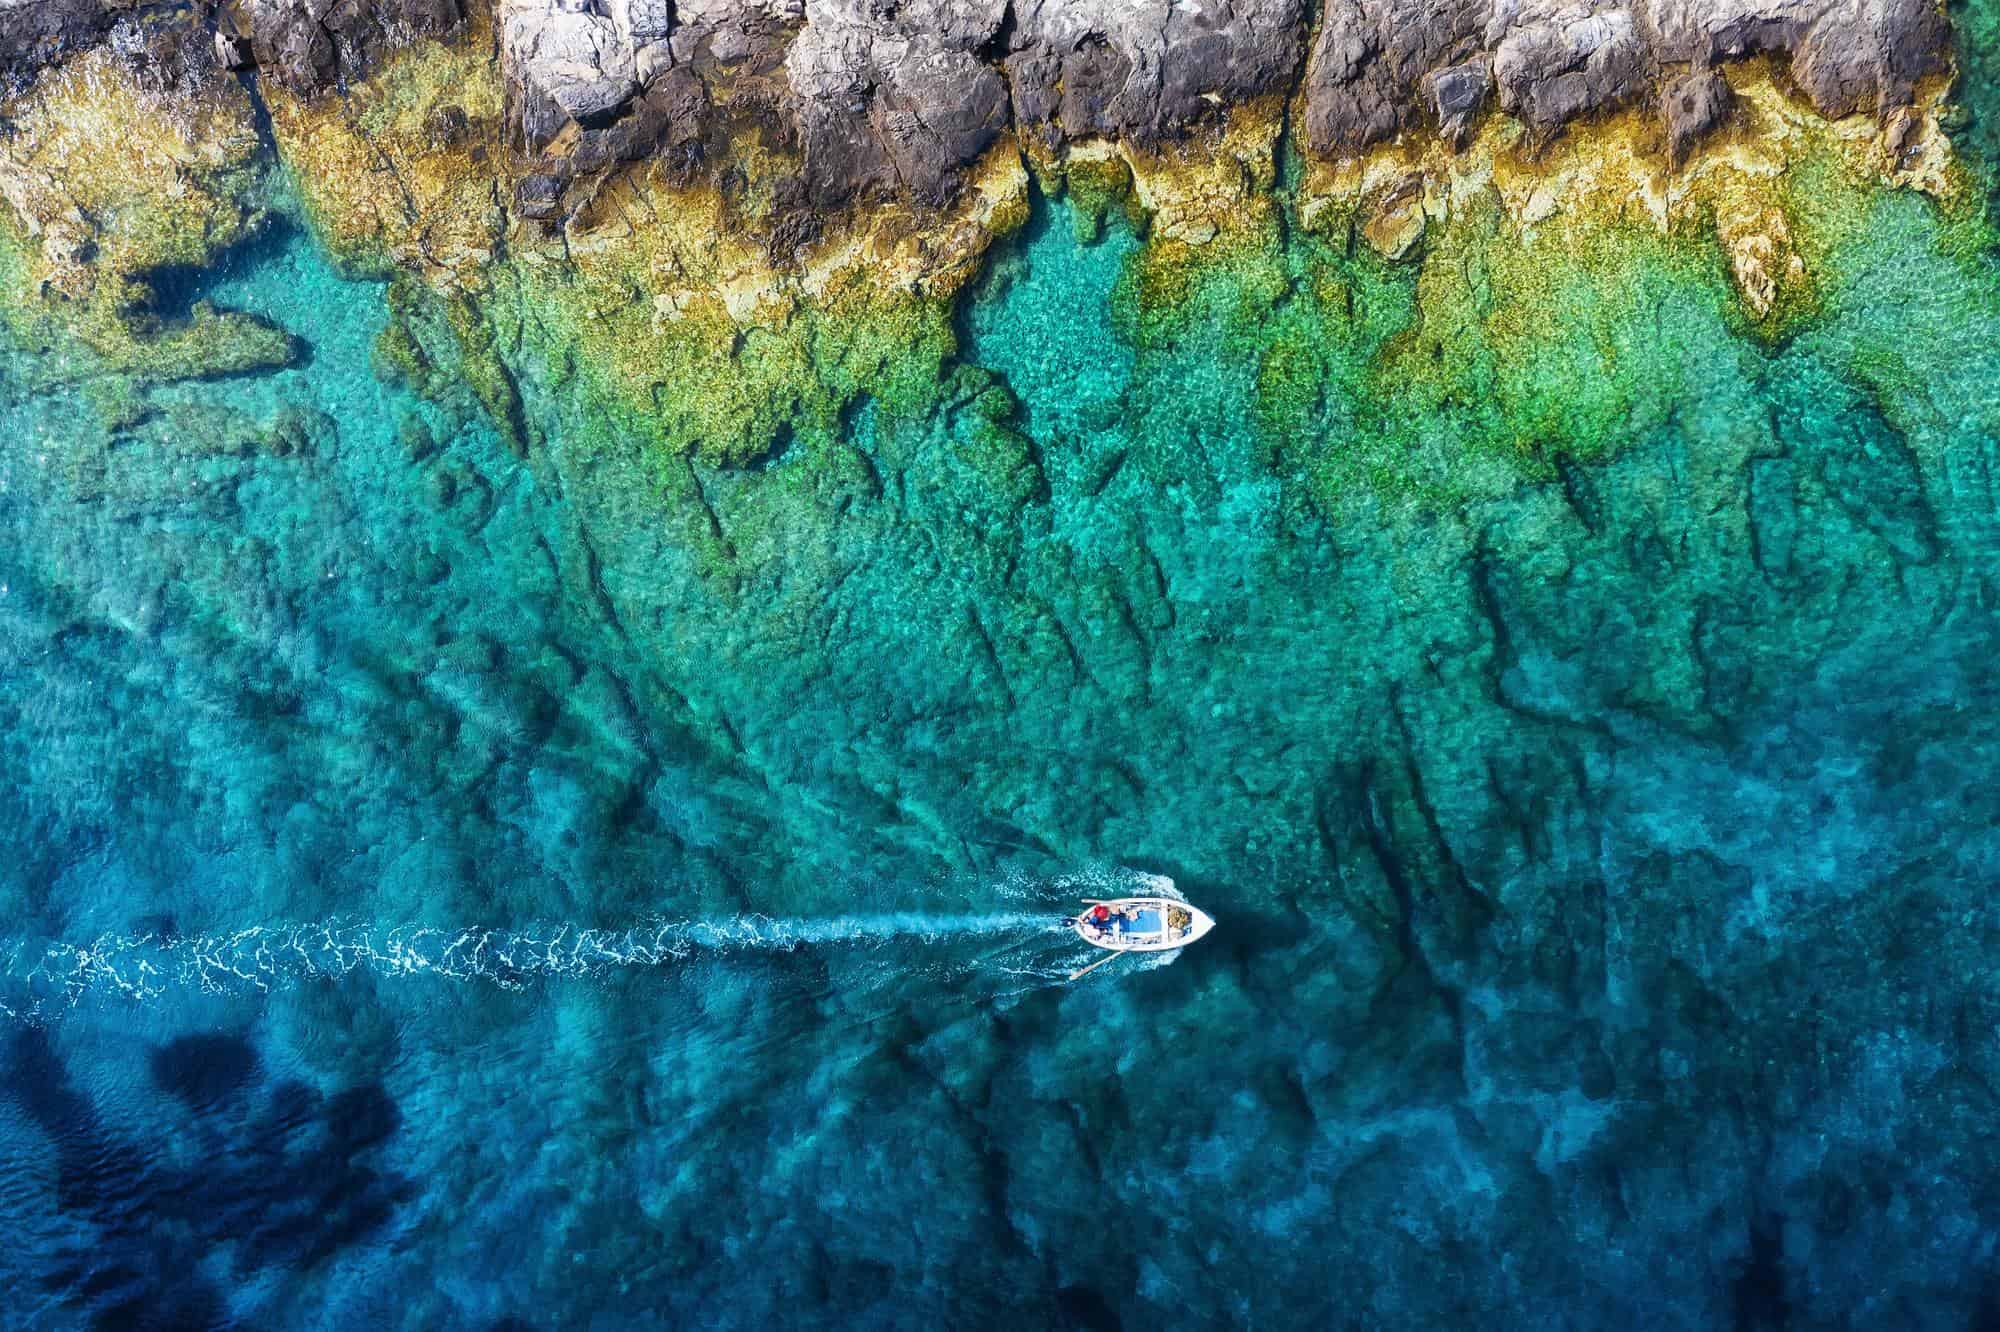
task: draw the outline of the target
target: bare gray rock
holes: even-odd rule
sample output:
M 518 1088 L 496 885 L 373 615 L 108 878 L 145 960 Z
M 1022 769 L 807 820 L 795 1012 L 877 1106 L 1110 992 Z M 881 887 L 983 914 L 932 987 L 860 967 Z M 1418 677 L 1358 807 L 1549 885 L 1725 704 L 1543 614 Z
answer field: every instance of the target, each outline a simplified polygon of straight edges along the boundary
M 42 69 L 85 49 L 104 47 L 148 86 L 162 89 L 207 79 L 218 67 L 244 63 L 230 59 L 222 31 L 212 31 L 207 7 L 174 0 L 0 0 L 0 95 L 26 87 Z M 249 59 L 246 40 L 242 60 Z
M 417 38 L 440 36 L 456 28 L 463 18 L 460 0 L 294 0 L 226 0 L 217 22 L 227 21 L 247 37 L 254 61 L 260 70 L 301 96 L 312 96 L 365 76 L 385 54 Z
M 1049 146 L 1100 135 L 1156 147 L 1236 104 L 1302 92 L 1304 143 L 1319 154 L 1349 154 L 1402 133 L 1435 130 L 1460 143 L 1490 104 L 1546 139 L 1577 119 L 1628 105 L 1657 104 L 1677 159 L 1727 114 L 1728 94 L 1714 66 L 1762 54 L 1787 61 L 1799 87 L 1826 116 L 1870 112 L 1886 119 L 1911 101 L 1919 79 L 1946 68 L 1949 29 L 1933 0 L 1327 0 L 1314 37 L 1301 0 L 493 0 L 516 145 L 543 158 L 522 211 L 559 218 L 565 184 L 580 174 L 650 157 L 678 171 L 722 171 L 746 132 L 803 163 L 797 179 L 780 183 L 781 214 L 886 196 L 939 206 L 955 195 L 969 166 L 1009 128 Z M 254 68 L 305 96 L 344 86 L 401 43 L 448 32 L 464 18 L 459 0 L 0 0 L 0 79 L 18 84 L 50 60 L 123 31 L 137 58 L 168 74 L 201 63 Z
M 723 66 L 773 69 L 782 65 L 786 48 L 805 16 L 804 0 L 690 0 L 673 6 L 675 26 L 670 42 L 673 58 L 679 64 L 711 69 Z
M 1793 75 L 1821 113 L 1831 117 L 1868 111 L 1880 116 L 1910 101 L 1918 79 L 1942 71 L 1951 33 L 1945 20 L 1931 0 L 1849 0 L 1826 13 L 1806 31 L 1793 62 Z
M 633 51 L 635 76 L 643 81 L 672 64 L 667 48 L 673 25 L 673 7 L 670 0 L 610 0 L 610 16 L 621 39 Z
M 1005 62 L 1016 118 L 1023 129 L 1040 133 L 1048 143 L 1094 135 L 1117 135 L 1151 145 L 1173 136 L 1217 110 L 1270 93 L 1290 93 L 1306 41 L 1300 0 L 1203 0 L 1171 5 L 1162 0 L 1134 4 L 1103 0 L 1019 0 Z
M 1631 104 L 1683 66 L 1702 68 L 1763 53 L 1790 58 L 1793 76 L 1822 115 L 1839 116 L 1865 110 L 1881 115 L 1909 101 L 1919 78 L 1944 69 L 1949 27 L 1930 0 L 1459 0 L 1430 8 L 1398 0 L 1332 0 L 1306 72 L 1307 139 L 1320 152 L 1352 152 L 1417 126 L 1424 116 L 1455 136 L 1464 125 L 1449 124 L 1434 89 L 1443 70 L 1482 61 L 1490 68 L 1499 106 L 1545 137 L 1579 117 Z
M 136 7 L 104 0 L 0 0 L 0 94 L 26 85 L 40 69 L 77 50 L 88 48 L 104 38 L 117 18 Z
M 1484 37 L 1492 18 L 1492 0 L 1449 0 L 1433 5 L 1405 5 L 1392 0 L 1329 0 L 1306 73 L 1305 127 L 1308 145 L 1320 152 L 1358 149 L 1419 125 L 1425 109 L 1418 90 L 1431 72 L 1473 63 L 1491 65 Z
M 623 108 L 638 91 L 638 45 L 609 12 L 599 12 L 582 0 L 502 0 L 500 11 L 503 60 L 510 83 L 516 84 L 523 99 L 543 99 L 567 118 L 588 124 Z M 629 15 L 630 5 L 620 3 L 617 10 Z
M 1471 60 L 1436 71 L 1427 77 L 1426 84 L 1432 112 L 1442 132 L 1456 144 L 1463 141 L 1477 112 L 1484 103 L 1491 86 L 1490 74 L 1483 61 Z
M 806 0 L 805 23 L 785 61 L 806 162 L 809 203 L 841 203 L 857 194 L 894 191 L 928 204 L 943 203 L 956 191 L 959 175 L 1008 125 L 1006 88 L 998 72 L 977 53 L 998 35 L 1007 5 L 1001 0 Z
M 1713 69 L 1701 69 L 1676 78 L 1668 83 L 1662 95 L 1662 114 L 1667 126 L 1670 161 L 1677 166 L 1684 161 L 1697 143 L 1722 123 L 1735 103 L 1734 94 L 1725 79 Z
M 538 151 L 572 121 L 584 129 L 585 154 L 629 160 L 625 148 L 664 139 L 684 158 L 699 159 L 708 129 L 722 129 L 711 122 L 748 112 L 780 120 L 778 105 L 791 95 L 783 65 L 804 18 L 803 0 L 691 0 L 676 6 L 669 0 L 500 0 L 501 59 L 509 95 L 510 121 L 522 147 Z M 594 142 L 605 134 L 618 142 L 608 145 Z M 794 128 L 788 119 L 782 127 L 788 136 Z
M 1631 101 L 1643 88 L 1650 71 L 1649 53 L 1632 8 L 1583 0 L 1529 0 L 1524 5 L 1498 7 L 1487 32 L 1494 39 L 1492 64 L 1501 108 L 1517 115 L 1538 133 L 1547 134 L 1586 112 Z

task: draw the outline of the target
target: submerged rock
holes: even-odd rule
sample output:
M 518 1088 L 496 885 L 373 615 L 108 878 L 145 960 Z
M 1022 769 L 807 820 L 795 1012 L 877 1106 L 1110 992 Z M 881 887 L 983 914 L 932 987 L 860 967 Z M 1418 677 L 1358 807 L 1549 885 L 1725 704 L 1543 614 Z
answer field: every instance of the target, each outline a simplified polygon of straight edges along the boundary
M 1384 258 L 1395 261 L 1409 257 L 1423 237 L 1426 227 L 1421 177 L 1413 177 L 1397 184 L 1377 206 L 1362 228 L 1363 237 L 1374 250 Z
M 0 321 L 37 337 L 72 333 L 110 364 L 164 379 L 233 374 L 289 364 L 299 351 L 291 335 L 254 316 L 223 310 L 176 285 L 259 233 L 266 218 L 258 194 L 262 153 L 250 99 L 234 80 L 210 76 L 198 53 L 190 65 L 160 64 L 153 57 L 180 53 L 177 41 L 95 50 L 44 75 L 30 93 L 0 102 L 0 114 L 14 131 L 0 140 L 0 274 Z M 176 69 L 184 76 L 162 86 L 163 72 Z

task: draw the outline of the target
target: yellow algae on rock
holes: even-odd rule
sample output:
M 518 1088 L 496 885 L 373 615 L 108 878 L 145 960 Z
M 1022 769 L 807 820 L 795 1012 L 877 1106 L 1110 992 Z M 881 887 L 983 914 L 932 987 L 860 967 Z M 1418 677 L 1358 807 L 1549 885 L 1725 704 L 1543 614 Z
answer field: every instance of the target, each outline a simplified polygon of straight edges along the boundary
M 287 363 L 293 355 L 290 336 L 260 320 L 197 302 L 184 318 L 163 319 L 157 305 L 159 276 L 172 270 L 202 268 L 253 233 L 265 217 L 257 196 L 265 164 L 250 99 L 233 80 L 211 79 L 168 90 L 146 86 L 112 54 L 98 49 L 44 73 L 32 87 L 0 105 L 14 132 L 0 140 L 0 247 L 12 252 L 13 277 L 0 295 L 0 308 L 17 331 L 45 339 L 77 336 L 112 367 L 164 378 L 234 372 Z
M 1547 226 L 1570 233 L 1626 225 L 1671 234 L 1711 235 L 1726 253 L 1743 307 L 1753 324 L 1769 320 L 1772 333 L 1812 306 L 1811 276 L 1785 202 L 1798 164 L 1815 157 L 1836 160 L 1855 181 L 1917 190 L 1949 202 L 1964 190 L 1963 180 L 1938 121 L 1946 85 L 1932 80 L 1914 106 L 1897 111 L 1883 125 L 1861 115 L 1828 122 L 1797 98 L 1768 63 L 1753 61 L 1725 68 L 1736 100 L 1732 120 L 1674 167 L 1658 121 L 1644 108 L 1632 107 L 1597 121 L 1571 125 L 1550 142 L 1537 142 L 1516 120 L 1490 115 L 1461 150 L 1436 135 L 1409 136 L 1355 158 L 1308 159 L 1298 202 L 1301 225 L 1328 235 L 1348 227 L 1386 259 L 1412 258 L 1426 229 L 1445 224 L 1471 200 L 1491 193 L 1500 203 L 1502 228 L 1521 238 Z
M 1122 141 L 1090 140 L 1071 144 L 1062 154 L 1031 150 L 1029 163 L 1051 193 L 1064 192 L 1079 209 L 1101 215 L 1117 206 L 1144 242 L 1130 257 L 1113 298 L 1114 314 L 1128 336 L 1143 342 L 1195 316 L 1196 297 L 1210 276 L 1227 272 L 1232 287 L 1253 307 L 1271 298 L 1286 283 L 1278 260 L 1292 204 L 1279 185 L 1279 159 L 1286 121 L 1283 99 L 1264 98 L 1239 106 L 1192 130 L 1186 138 L 1150 149 Z M 1084 240 L 1093 238 L 1099 226 L 1093 220 L 1080 228 Z
M 442 292 L 478 290 L 495 255 L 505 218 L 498 199 L 503 180 L 503 97 L 498 70 L 477 29 L 453 42 L 423 42 L 407 48 L 369 79 L 341 95 L 302 100 L 273 82 L 264 89 L 280 154 L 296 177 L 310 217 L 336 259 L 352 269 L 374 273 L 413 272 Z
M 465 354 L 461 368 L 513 442 L 521 445 L 518 398 L 511 385 L 525 358 L 569 367 L 619 419 L 679 451 L 724 464 L 758 456 L 789 429 L 834 429 L 841 406 L 860 392 L 915 408 L 952 349 L 951 298 L 978 273 L 987 246 L 1027 218 L 1027 175 L 1010 140 L 976 165 L 957 203 L 940 213 L 888 203 L 821 219 L 817 235 L 781 248 L 771 199 L 777 178 L 797 164 L 744 134 L 730 184 L 680 177 L 656 161 L 616 164 L 571 178 L 567 215 L 548 221 L 510 214 L 505 205 L 522 181 L 563 161 L 563 137 L 532 156 L 512 150 L 503 133 L 503 94 L 489 50 L 476 30 L 459 39 L 408 48 L 344 98 L 271 95 L 276 139 L 328 247 L 353 269 L 410 274 L 443 303 Z M 383 355 L 395 363 L 409 340 L 392 338 Z
M 1677 166 L 1651 108 L 1632 107 L 1542 140 L 1496 112 L 1463 141 L 1415 132 L 1348 159 L 1297 158 L 1287 129 L 1303 107 L 1276 94 L 1215 112 L 1178 139 L 1147 147 L 1113 139 L 994 141 L 948 206 L 878 198 L 815 214 L 799 206 L 800 149 L 770 120 L 717 121 L 699 153 L 626 158 L 574 122 L 532 150 L 508 135 L 509 100 L 487 13 L 477 5 L 456 38 L 410 42 L 345 89 L 304 99 L 266 81 L 274 140 L 324 243 L 350 270 L 396 278 L 377 364 L 437 393 L 465 384 L 519 452 L 536 447 L 524 396 L 553 389 L 587 404 L 583 415 L 704 465 L 739 466 L 769 457 L 795 433 L 832 438 L 860 400 L 915 414 L 937 400 L 957 349 L 952 307 L 996 242 L 1028 220 L 1032 177 L 1069 200 L 1078 232 L 1093 238 L 1115 207 L 1143 238 L 1113 296 L 1121 327 L 1138 342 L 1211 314 L 1261 358 L 1262 415 L 1286 423 L 1320 410 L 1329 376 L 1372 401 L 1402 394 L 1463 416 L 1470 437 L 1528 452 L 1561 435 L 1586 451 L 1643 402 L 1624 353 L 1601 334 L 1650 289 L 1623 270 L 1674 265 L 1735 288 L 1732 318 L 1773 337 L 1816 307 L 1814 269 L 1829 208 L 1796 209 L 1802 161 L 1824 162 L 1861 192 L 1885 184 L 1945 196 L 1964 188 L 1938 121 L 1941 80 L 1884 122 L 1820 119 L 1762 62 L 1730 67 L 1734 111 Z M 275 329 L 196 306 L 191 324 L 159 320 L 146 274 L 205 263 L 256 226 L 259 143 L 249 98 L 227 79 L 168 93 L 145 92 L 109 55 L 93 54 L 51 73 L 8 109 L 23 128 L 0 157 L 10 225 L 0 236 L 26 288 L 106 346 L 146 346 L 156 358 L 189 355 L 210 369 L 256 363 L 246 336 L 183 348 L 187 328 L 243 327 L 281 340 Z M 1562 397 L 1548 347 L 1597 347 L 1599 388 Z M 138 171 L 112 170 L 105 145 L 129 125 L 144 126 Z M 1260 328 L 1287 302 L 1311 314 L 1274 333 Z M 1385 409 L 1377 434 L 1396 438 L 1398 413 Z M 1287 425 L 1290 450 L 1311 442 Z
M 1281 204 L 1275 193 L 1278 145 L 1283 131 L 1285 107 L 1282 98 L 1266 97 L 1241 105 L 1190 131 L 1186 138 L 1148 149 L 1123 140 L 1091 138 L 1072 141 L 1055 150 L 1036 142 L 1027 147 L 1027 162 L 1048 193 L 1065 195 L 1075 209 L 1080 238 L 1091 240 L 1114 208 L 1152 240 L 1199 245 L 1271 224 Z
M 650 169 L 633 170 L 606 182 L 558 231 L 519 221 L 507 236 L 523 323 L 531 323 L 546 355 L 562 348 L 585 378 L 646 421 L 667 447 L 723 465 L 760 456 L 786 430 L 834 431 L 841 407 L 864 392 L 893 408 L 918 411 L 934 391 L 943 361 L 953 352 L 952 298 L 976 274 L 988 245 L 1026 220 L 1026 178 L 1017 153 L 1002 147 L 986 157 L 956 206 L 939 217 L 888 205 L 829 220 L 825 233 L 784 263 L 773 258 L 765 243 L 769 233 L 745 225 L 714 185 L 677 183 Z

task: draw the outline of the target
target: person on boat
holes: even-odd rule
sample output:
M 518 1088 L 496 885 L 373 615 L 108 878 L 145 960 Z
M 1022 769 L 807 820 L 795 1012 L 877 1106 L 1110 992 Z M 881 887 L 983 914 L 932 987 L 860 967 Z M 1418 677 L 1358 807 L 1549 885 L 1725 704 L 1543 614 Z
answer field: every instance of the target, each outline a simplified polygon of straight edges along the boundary
M 1098 903 L 1086 914 L 1085 921 L 1092 930 L 1098 933 L 1108 932 L 1112 927 L 1113 913 L 1105 903 Z

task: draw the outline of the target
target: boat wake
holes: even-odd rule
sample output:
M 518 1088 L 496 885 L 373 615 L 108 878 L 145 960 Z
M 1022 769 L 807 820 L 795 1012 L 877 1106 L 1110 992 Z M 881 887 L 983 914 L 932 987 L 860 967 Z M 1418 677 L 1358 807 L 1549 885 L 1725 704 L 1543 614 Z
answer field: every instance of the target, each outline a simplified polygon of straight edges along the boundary
M 148 1001 L 172 995 L 254 996 L 290 987 L 360 976 L 484 984 L 512 992 L 551 982 L 601 979 L 619 971 L 662 967 L 734 955 L 917 946 L 897 962 L 898 971 L 946 984 L 975 971 L 1001 981 L 1000 999 L 1060 983 L 1077 964 L 1066 914 L 1077 909 L 1077 898 L 1138 892 L 1179 897 L 1170 880 L 1123 869 L 1091 869 L 1050 880 L 1019 880 L 981 886 L 983 895 L 1016 909 L 979 913 L 896 911 L 820 917 L 785 917 L 752 913 L 717 918 L 651 919 L 631 927 L 607 929 L 558 924 L 513 928 L 478 926 L 447 928 L 342 919 L 256 926 L 211 933 L 139 932 L 104 935 L 82 942 L 42 938 L 0 942 L 0 1019 L 38 1023 L 90 1002 Z M 1161 953 L 1132 965 L 1166 966 L 1176 954 Z
M 1010 948 L 1063 934 L 1064 926 L 1053 913 L 1015 912 L 973 915 L 900 912 L 820 918 L 788 918 L 751 914 L 712 919 L 656 920 L 621 930 L 565 925 L 525 929 L 416 927 L 342 921 L 248 927 L 227 933 L 106 935 L 82 944 L 56 941 L 18 942 L 5 949 L 0 971 L 0 1016 L 29 1021 L 95 999 L 149 1000 L 170 994 L 238 995 L 260 993 L 296 984 L 363 975 L 485 983 L 510 991 L 553 980 L 594 979 L 622 969 L 661 967 L 708 957 L 837 948 L 874 948 L 986 937 Z

